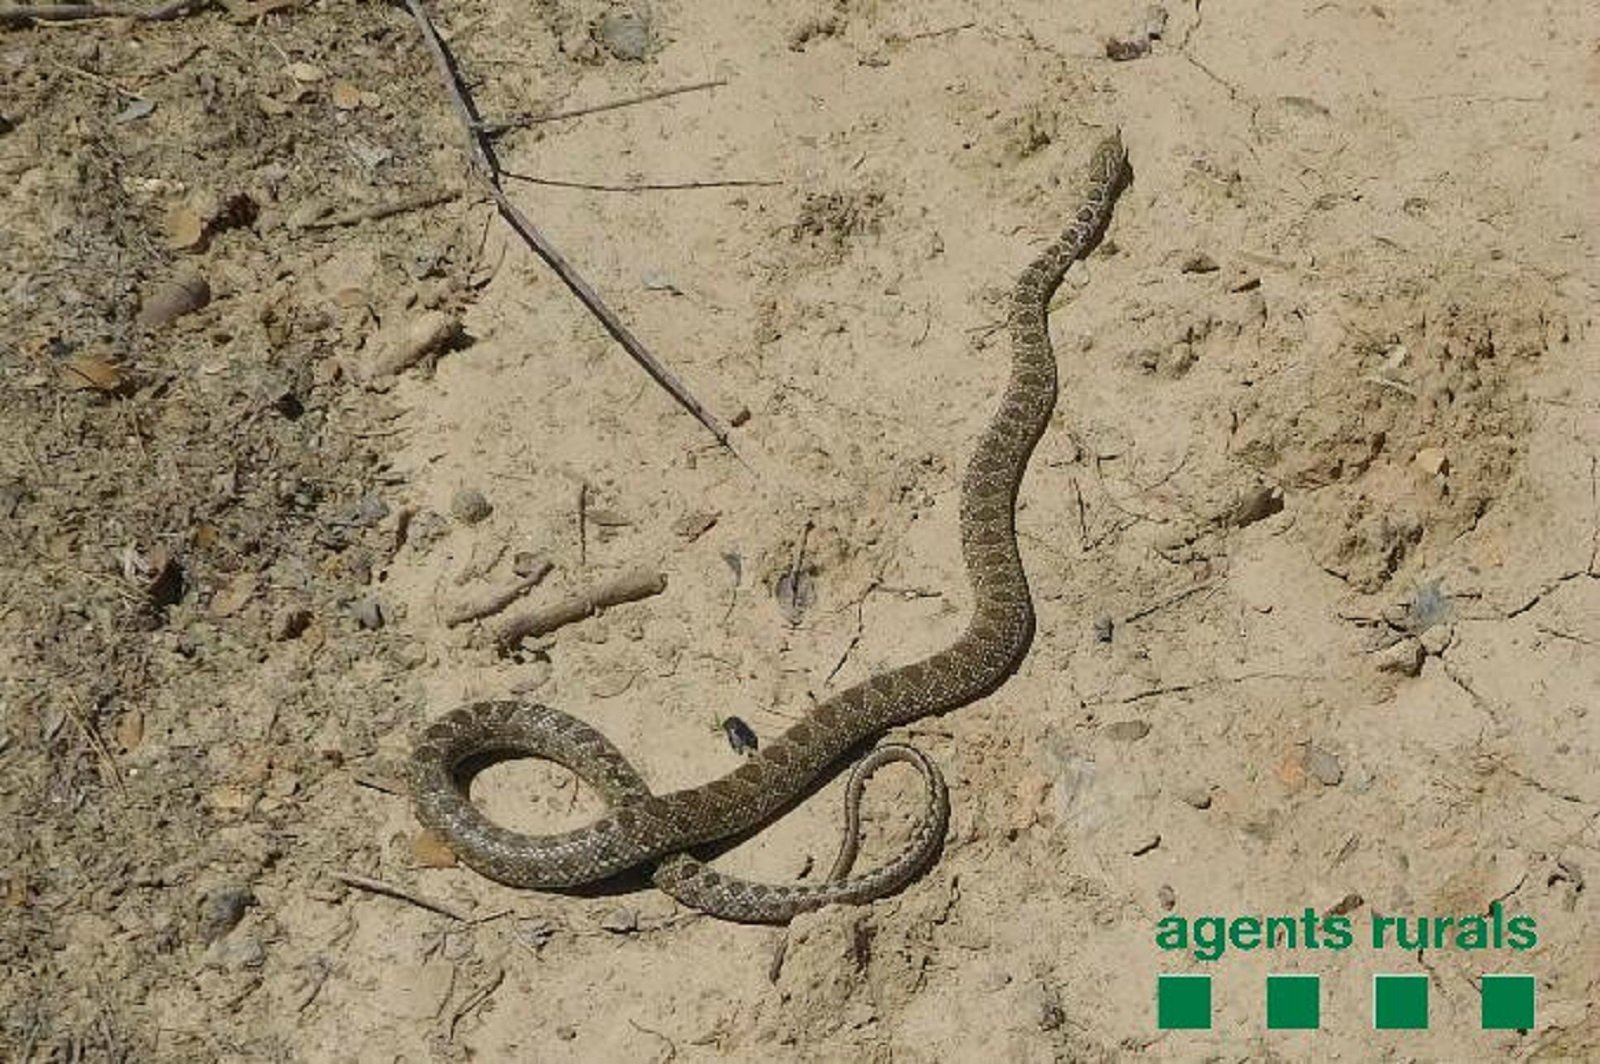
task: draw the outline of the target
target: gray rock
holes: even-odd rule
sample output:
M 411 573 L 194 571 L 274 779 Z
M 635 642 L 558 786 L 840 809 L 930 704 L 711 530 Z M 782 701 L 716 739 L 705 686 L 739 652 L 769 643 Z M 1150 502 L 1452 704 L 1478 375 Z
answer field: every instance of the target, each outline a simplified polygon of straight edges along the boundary
M 255 901 L 249 887 L 230 885 L 215 889 L 206 894 L 200 903 L 199 920 L 199 932 L 202 940 L 210 944 L 223 937 L 239 923 L 248 907 Z
M 459 522 L 466 525 L 475 525 L 487 518 L 492 512 L 493 508 L 482 492 L 474 488 L 462 488 L 455 493 L 451 502 L 451 515 Z
M 358 600 L 351 605 L 350 610 L 353 617 L 362 629 L 371 630 L 381 629 L 386 621 L 380 604 L 375 597 L 369 596 Z
M 1102 734 L 1109 739 L 1122 742 L 1135 742 L 1141 740 L 1149 734 L 1151 727 L 1149 723 L 1143 720 L 1136 719 L 1116 722 L 1105 725 L 1101 730 Z
M 638 11 L 623 10 L 607 12 L 600 20 L 597 30 L 600 43 L 617 58 L 627 61 L 640 61 L 648 56 L 653 42 L 650 20 L 648 14 Z
M 1314 745 L 1307 748 L 1305 756 L 1305 766 L 1308 773 L 1322 784 L 1329 787 L 1337 786 L 1343 779 L 1344 771 L 1339 757 Z
M 1420 673 L 1425 655 L 1422 643 L 1418 639 L 1408 638 L 1399 641 L 1374 655 L 1376 668 L 1380 673 L 1413 677 Z

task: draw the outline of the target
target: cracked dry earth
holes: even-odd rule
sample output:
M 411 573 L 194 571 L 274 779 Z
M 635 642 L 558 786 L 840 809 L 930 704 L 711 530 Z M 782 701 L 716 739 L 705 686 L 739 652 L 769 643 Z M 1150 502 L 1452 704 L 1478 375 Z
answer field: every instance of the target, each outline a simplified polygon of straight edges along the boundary
M 1595 1059 L 1600 802 L 1600 391 L 1594 323 L 1600 226 L 1600 21 L 1584 3 L 1168 3 L 1166 24 L 1123 2 L 772 5 L 464 2 L 431 10 L 485 116 L 549 115 L 712 80 L 722 85 L 507 131 L 497 141 L 513 198 L 732 430 L 738 461 L 648 381 L 474 192 L 448 99 L 404 9 L 335 3 L 222 6 L 168 21 L 0 26 L 0 292 L 0 1058 L 37 1061 Z M 1033 654 L 993 697 L 904 731 L 944 767 L 955 812 L 942 860 L 899 895 L 772 929 L 712 923 L 631 880 L 578 896 L 514 892 L 473 876 L 418 830 L 397 780 L 415 734 L 459 701 L 525 694 L 581 715 L 614 738 L 658 789 L 692 785 L 736 766 L 726 717 L 768 738 L 830 691 L 948 642 L 965 618 L 955 519 L 958 476 L 1002 381 L 1004 291 L 1059 223 L 1062 199 L 1102 129 L 1120 125 L 1136 170 L 1105 245 L 1070 274 L 1052 314 L 1062 398 L 1023 487 L 1018 526 L 1040 617 Z M 1538 921 L 1534 949 L 1230 950 L 1213 963 L 1156 946 L 1162 918 L 1343 912 L 1352 919 L 1483 914 L 1494 902 Z M 456 610 L 524 580 L 516 609 L 544 608 L 639 572 L 665 575 L 665 589 L 498 652 L 495 619 L 451 625 Z M 531 831 L 583 824 L 601 804 L 554 767 L 510 761 L 484 771 L 473 793 L 499 820 Z M 773 880 L 821 875 L 837 842 L 838 781 L 717 863 Z M 1379 970 L 1428 975 L 1433 1029 L 1373 1035 L 1368 986 Z M 1267 1031 L 1259 1009 L 1264 975 L 1283 970 L 1323 976 L 1322 1032 Z M 1211 973 L 1217 1010 L 1210 1032 L 1159 1031 L 1153 1002 L 1158 972 Z M 1532 972 L 1538 1019 L 1527 1031 L 1477 1030 L 1483 973 Z M 867 862 L 908 830 L 916 781 L 888 769 L 867 789 Z M 446 912 L 350 884 L 379 879 Z M 440 340 L 403 367 L 406 337 Z

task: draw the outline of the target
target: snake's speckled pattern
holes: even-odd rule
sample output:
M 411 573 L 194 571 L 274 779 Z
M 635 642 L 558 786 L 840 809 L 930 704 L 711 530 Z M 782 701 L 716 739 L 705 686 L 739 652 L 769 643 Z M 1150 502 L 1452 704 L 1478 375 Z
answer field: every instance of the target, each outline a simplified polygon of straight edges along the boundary
M 934 765 L 913 748 L 886 744 L 857 766 L 847 789 L 848 834 L 828 881 L 805 885 L 767 885 L 720 875 L 686 853 L 698 845 L 751 831 L 808 792 L 831 765 L 853 747 L 895 726 L 966 704 L 996 689 L 1024 657 L 1034 632 L 1034 615 L 1014 532 L 1014 504 L 1027 461 L 1049 419 L 1056 396 L 1056 367 L 1048 333 L 1048 303 L 1072 262 L 1087 252 L 1103 230 L 1130 172 L 1120 137 L 1114 134 L 1097 146 L 1073 221 L 1017 279 L 1008 313 L 1013 368 L 999 408 L 978 444 L 960 491 L 960 532 L 964 560 L 974 594 L 974 615 L 955 643 L 927 658 L 876 675 L 826 700 L 730 774 L 699 787 L 655 796 L 621 753 L 599 733 L 571 716 L 540 705 L 489 701 L 454 710 L 426 730 L 413 755 L 410 774 L 418 819 L 444 839 L 463 862 L 488 877 L 516 886 L 557 889 L 591 883 L 655 860 L 655 884 L 686 904 L 725 919 L 777 923 L 831 902 L 866 902 L 900 887 L 930 862 L 942 842 L 949 815 L 945 784 Z M 597 789 L 612 807 L 606 815 L 578 831 L 534 837 L 495 826 L 468 801 L 455 773 L 468 758 L 496 751 L 533 755 L 563 763 Z M 917 768 L 928 790 L 929 808 L 906 847 L 883 867 L 851 877 L 860 787 L 873 768 L 896 759 Z

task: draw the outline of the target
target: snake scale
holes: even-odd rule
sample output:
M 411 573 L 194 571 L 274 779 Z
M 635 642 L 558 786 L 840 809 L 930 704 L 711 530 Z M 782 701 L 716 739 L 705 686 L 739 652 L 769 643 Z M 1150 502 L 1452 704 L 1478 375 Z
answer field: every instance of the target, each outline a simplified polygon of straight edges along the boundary
M 1108 224 L 1116 199 L 1131 176 L 1120 135 L 1113 133 L 1097 145 L 1070 224 L 1017 278 L 1007 312 L 1012 354 L 1011 374 L 998 410 L 981 436 L 961 486 L 959 523 L 962 555 L 975 600 L 968 626 L 954 642 L 930 656 L 874 675 L 824 701 L 722 778 L 679 792 L 653 794 L 635 768 L 603 735 L 574 717 L 542 705 L 504 701 L 480 702 L 452 711 L 426 729 L 414 751 L 409 771 L 417 816 L 471 869 L 511 886 L 551 889 L 583 886 L 655 861 L 654 884 L 686 905 L 724 919 L 778 924 L 825 904 L 867 902 L 901 887 L 931 862 L 942 845 L 950 811 L 944 780 L 932 762 L 912 747 L 885 743 L 858 762 L 846 786 L 846 836 L 829 877 L 814 884 L 764 884 L 722 875 L 689 854 L 695 847 L 752 831 L 810 792 L 836 760 L 890 728 L 959 707 L 993 692 L 1023 660 L 1034 633 L 1034 613 L 1015 535 L 1014 506 L 1028 460 L 1049 421 L 1057 390 L 1056 366 L 1048 332 L 1049 302 L 1071 264 L 1090 250 Z M 555 761 L 575 772 L 607 800 L 609 812 L 581 829 L 539 837 L 498 827 L 471 803 L 459 775 L 469 762 L 489 754 L 525 755 Z M 901 852 L 871 871 L 850 875 L 858 837 L 858 808 L 863 784 L 875 769 L 894 760 L 911 764 L 927 789 L 927 809 Z

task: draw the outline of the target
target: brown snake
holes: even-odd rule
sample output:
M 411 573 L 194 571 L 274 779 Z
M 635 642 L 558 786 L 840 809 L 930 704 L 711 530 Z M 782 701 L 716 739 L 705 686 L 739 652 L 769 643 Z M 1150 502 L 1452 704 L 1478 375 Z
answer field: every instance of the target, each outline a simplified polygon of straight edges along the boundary
M 602 735 L 576 718 L 542 705 L 485 701 L 454 710 L 426 729 L 412 756 L 411 780 L 417 816 L 469 866 L 492 879 L 519 887 L 566 888 L 590 884 L 655 860 L 654 884 L 685 904 L 724 919 L 778 924 L 832 902 L 867 902 L 901 887 L 929 864 L 942 844 L 950 812 L 944 780 L 933 763 L 912 747 L 885 743 L 856 765 L 847 785 L 845 839 L 828 879 L 815 884 L 768 885 L 722 875 L 689 854 L 694 847 L 752 831 L 809 792 L 841 756 L 890 728 L 965 705 L 997 689 L 1024 658 L 1034 633 L 1034 612 L 1015 537 L 1014 506 L 1028 460 L 1049 419 L 1056 397 L 1056 366 L 1048 332 L 1048 303 L 1069 267 L 1096 243 L 1130 174 L 1120 136 L 1114 133 L 1096 146 L 1072 221 L 1017 278 L 1010 302 L 1011 373 L 1001 403 L 976 447 L 960 491 L 960 536 L 964 562 L 973 591 L 973 614 L 964 632 L 951 645 L 919 661 L 881 672 L 829 698 L 726 776 L 697 787 L 656 796 L 623 755 Z M 470 802 L 458 774 L 466 762 L 494 752 L 527 755 L 562 763 L 595 788 L 610 805 L 609 812 L 585 828 L 533 837 L 494 825 Z M 877 869 L 850 875 L 858 836 L 857 810 L 863 784 L 876 768 L 891 761 L 908 762 L 920 773 L 928 794 L 928 810 L 901 851 Z

